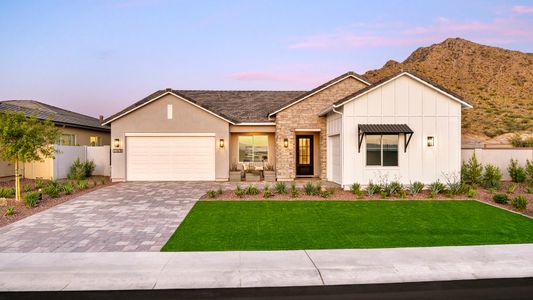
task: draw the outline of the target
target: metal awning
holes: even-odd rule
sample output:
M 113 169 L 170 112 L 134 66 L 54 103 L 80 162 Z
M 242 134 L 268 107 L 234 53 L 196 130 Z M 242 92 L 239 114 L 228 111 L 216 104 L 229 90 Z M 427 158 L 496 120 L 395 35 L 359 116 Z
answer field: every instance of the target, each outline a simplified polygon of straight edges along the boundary
M 414 132 L 407 124 L 358 124 L 358 133 L 359 137 L 358 142 L 358 152 L 360 152 L 361 145 L 365 134 L 370 135 L 398 134 L 405 134 L 404 145 L 404 152 L 405 152 Z

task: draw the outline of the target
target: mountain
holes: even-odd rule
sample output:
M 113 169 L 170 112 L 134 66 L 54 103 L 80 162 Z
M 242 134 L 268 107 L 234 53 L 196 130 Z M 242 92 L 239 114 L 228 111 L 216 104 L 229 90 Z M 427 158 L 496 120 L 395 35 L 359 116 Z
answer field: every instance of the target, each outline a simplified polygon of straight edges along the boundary
M 441 43 L 417 49 L 405 60 L 401 63 L 390 60 L 380 69 L 368 71 L 364 74 L 370 81 L 375 82 L 402 69 L 414 71 L 443 86 L 465 97 L 475 108 L 463 110 L 463 134 L 485 139 L 508 133 L 520 133 L 533 132 L 533 53 L 526 53 L 478 44 L 459 38 L 450 38 Z

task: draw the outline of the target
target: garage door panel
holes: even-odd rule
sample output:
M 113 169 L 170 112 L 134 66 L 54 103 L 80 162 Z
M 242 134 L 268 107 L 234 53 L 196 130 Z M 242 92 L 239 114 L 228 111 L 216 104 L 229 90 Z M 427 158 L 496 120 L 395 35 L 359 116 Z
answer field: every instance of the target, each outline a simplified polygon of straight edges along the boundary
M 134 181 L 138 180 L 147 181 L 162 181 L 173 180 L 177 181 L 198 180 L 215 180 L 215 141 L 214 137 L 127 137 L 127 180 Z
M 331 142 L 332 160 L 332 181 L 341 184 L 341 169 L 342 171 L 341 162 L 340 141 L 340 135 L 335 135 L 337 136 L 333 136 L 329 137 Z

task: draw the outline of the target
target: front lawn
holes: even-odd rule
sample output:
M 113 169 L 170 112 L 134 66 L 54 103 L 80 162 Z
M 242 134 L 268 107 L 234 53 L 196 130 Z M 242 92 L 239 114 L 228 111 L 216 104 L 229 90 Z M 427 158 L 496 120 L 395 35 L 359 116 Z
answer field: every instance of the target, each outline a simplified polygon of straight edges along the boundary
M 533 219 L 519 215 L 472 200 L 382 201 L 199 201 L 162 249 L 162 251 L 201 251 L 256 250 L 317 249 L 408 247 L 525 243 L 533 243 Z

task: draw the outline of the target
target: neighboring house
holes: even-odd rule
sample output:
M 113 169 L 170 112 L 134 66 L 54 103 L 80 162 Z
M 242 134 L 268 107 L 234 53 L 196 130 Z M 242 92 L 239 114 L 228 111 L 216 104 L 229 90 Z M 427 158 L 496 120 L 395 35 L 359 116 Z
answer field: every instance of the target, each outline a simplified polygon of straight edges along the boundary
M 0 101 L 0 111 L 23 112 L 26 116 L 35 115 L 38 119 L 43 120 L 49 119 L 56 125 L 62 128 L 61 136 L 57 143 L 58 145 L 67 146 L 97 146 L 110 145 L 110 127 L 101 125 L 101 119 L 96 118 L 66 110 L 40 102 L 31 100 L 7 100 L 5 101 Z M 10 176 L 14 176 L 14 166 L 10 163 L 0 161 L 0 177 Z M 25 174 L 32 171 L 26 170 Z M 25 169 L 29 168 L 25 165 Z
M 277 180 L 292 180 L 298 177 L 315 177 L 336 182 L 345 186 L 355 182 L 366 183 L 380 174 L 389 174 L 391 181 L 395 177 L 404 182 L 415 180 L 429 182 L 442 178 L 442 172 L 458 172 L 460 168 L 461 108 L 470 107 L 462 98 L 409 72 L 402 72 L 372 85 L 358 74 L 348 72 L 310 91 L 226 91 L 160 90 L 104 120 L 103 125 L 111 125 L 112 147 L 112 177 L 113 181 L 196 180 L 228 180 L 230 166 L 236 162 L 242 170 L 244 165 L 261 166 L 267 162 L 275 167 Z

